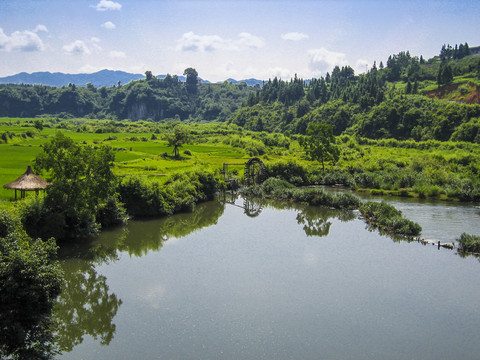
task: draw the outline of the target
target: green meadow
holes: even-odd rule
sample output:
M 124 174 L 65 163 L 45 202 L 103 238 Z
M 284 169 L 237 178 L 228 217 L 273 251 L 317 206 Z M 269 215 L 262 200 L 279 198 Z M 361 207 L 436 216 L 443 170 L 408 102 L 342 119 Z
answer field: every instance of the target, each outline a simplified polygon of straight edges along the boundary
M 37 119 L 0 118 L 0 206 L 5 207 L 11 206 L 15 191 L 4 189 L 3 185 L 14 180 L 24 173 L 29 164 L 34 165 L 35 158 L 42 150 L 42 144 L 46 143 L 59 131 L 79 143 L 94 146 L 110 146 L 115 152 L 114 174 L 120 177 L 138 176 L 150 181 L 164 182 L 171 174 L 196 169 L 222 170 L 224 163 L 243 163 L 252 157 L 260 157 L 274 176 L 281 177 L 297 185 L 326 184 L 343 184 L 358 191 L 366 191 L 376 195 L 410 196 L 448 200 L 476 201 L 480 200 L 480 145 L 471 143 L 430 141 L 420 142 L 389 139 L 375 140 L 346 135 L 337 136 L 336 141 L 341 153 L 337 164 L 327 163 L 326 171 L 322 172 L 320 163 L 309 161 L 298 142 L 300 135 L 287 136 L 282 134 L 248 131 L 233 124 L 219 123 L 196 123 L 184 124 L 190 132 L 190 140 L 180 148 L 179 159 L 172 157 L 173 150 L 163 138 L 164 134 L 171 132 L 175 124 L 144 121 L 137 122 L 82 119 L 59 120 L 54 118 L 42 119 L 43 128 L 36 128 L 34 124 Z M 228 166 L 233 175 L 242 178 L 243 166 Z M 48 178 L 49 174 L 40 174 Z

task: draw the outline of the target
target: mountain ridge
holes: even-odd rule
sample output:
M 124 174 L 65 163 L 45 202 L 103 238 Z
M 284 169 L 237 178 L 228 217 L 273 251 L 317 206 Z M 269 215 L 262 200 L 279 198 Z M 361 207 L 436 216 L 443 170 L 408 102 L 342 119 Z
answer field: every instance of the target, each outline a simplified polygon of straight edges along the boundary
M 120 81 L 120 84 L 125 84 L 129 82 L 145 78 L 144 74 L 137 74 L 116 70 L 105 69 L 92 73 L 84 73 L 74 74 L 58 72 L 50 72 L 46 71 L 29 73 L 25 72 L 3 77 L 0 77 L 0 84 L 14 84 L 37 85 L 41 85 L 59 87 L 65 86 L 72 84 L 79 86 L 86 86 L 89 82 L 96 87 L 106 86 L 107 87 L 117 85 Z M 235 84 L 239 84 L 244 81 L 248 86 L 253 86 L 257 84 L 262 85 L 264 81 L 252 78 L 243 80 L 237 80 L 230 78 L 225 81 Z M 185 82 L 185 76 L 178 76 L 179 80 Z M 202 83 L 212 83 L 207 80 L 201 80 Z M 158 75 L 157 77 L 161 79 L 167 75 Z M 216 83 L 223 83 L 222 81 Z

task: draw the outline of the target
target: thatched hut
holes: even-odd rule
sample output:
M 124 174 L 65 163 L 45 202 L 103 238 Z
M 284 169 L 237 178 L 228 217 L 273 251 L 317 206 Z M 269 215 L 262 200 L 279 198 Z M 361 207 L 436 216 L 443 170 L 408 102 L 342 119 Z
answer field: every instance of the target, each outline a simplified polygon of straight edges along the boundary
M 5 185 L 3 187 L 7 189 L 15 189 L 15 200 L 17 200 L 17 190 L 20 190 L 22 199 L 25 198 L 25 191 L 35 191 L 38 197 L 39 190 L 45 190 L 50 184 L 42 178 L 34 173 L 30 165 L 28 165 L 26 172 L 17 179 L 16 180 Z

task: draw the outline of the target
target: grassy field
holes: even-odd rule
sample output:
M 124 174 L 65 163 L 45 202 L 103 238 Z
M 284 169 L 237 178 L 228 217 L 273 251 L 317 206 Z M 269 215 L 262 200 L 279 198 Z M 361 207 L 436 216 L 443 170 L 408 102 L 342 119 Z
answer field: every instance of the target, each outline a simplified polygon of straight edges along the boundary
M 204 143 L 198 143 L 186 144 L 180 148 L 181 154 L 180 160 L 171 158 L 172 148 L 167 146 L 167 142 L 161 139 L 161 133 L 155 135 L 157 139 L 152 140 L 153 131 L 145 132 L 103 133 L 91 133 L 79 132 L 75 129 L 51 128 L 44 127 L 41 131 L 34 128 L 30 122 L 33 119 L 16 119 L 2 118 L 0 122 L 0 134 L 8 133 L 8 140 L 0 142 L 0 183 L 2 187 L 0 191 L 0 204 L 5 204 L 14 199 L 14 190 L 3 189 L 3 185 L 13 181 L 25 172 L 28 165 L 33 165 L 35 157 L 43 150 L 41 146 L 59 131 L 76 141 L 87 145 L 98 146 L 106 145 L 112 147 L 115 152 L 115 165 L 113 169 L 114 173 L 119 176 L 129 176 L 136 175 L 145 176 L 166 175 L 198 167 L 221 169 L 224 162 L 237 163 L 246 161 L 251 157 L 244 149 L 236 148 L 222 143 L 218 138 L 223 138 L 224 135 L 209 136 L 211 141 Z M 186 155 L 184 151 L 189 151 L 191 155 Z M 103 124 L 99 120 L 97 124 Z M 33 193 L 26 196 L 34 196 Z
M 480 191 L 480 144 L 431 141 L 425 142 L 359 139 L 343 135 L 336 139 L 342 153 L 336 165 L 328 164 L 326 174 L 320 175 L 320 164 L 308 161 L 295 136 L 288 138 L 281 134 L 269 134 L 246 131 L 234 125 L 213 123 L 185 125 L 190 129 L 192 141 L 180 148 L 181 159 L 175 159 L 171 156 L 173 151 L 162 138 L 163 134 L 172 130 L 172 123 L 163 124 L 142 121 L 134 122 L 123 121 L 114 123 L 104 120 L 75 119 L 71 120 L 43 119 L 44 126 L 42 130 L 34 127 L 34 119 L 20 119 L 0 118 L 0 182 L 2 186 L 14 180 L 24 173 L 29 164 L 33 165 L 35 157 L 42 151 L 42 145 L 60 131 L 77 142 L 93 146 L 111 146 L 115 153 L 114 173 L 119 176 L 143 176 L 154 181 L 164 181 L 167 175 L 196 168 L 222 169 L 224 163 L 243 163 L 253 156 L 261 157 L 266 164 L 280 161 L 300 163 L 308 172 L 317 174 L 312 183 L 316 183 L 319 178 L 336 172 L 345 174 L 338 182 L 346 183 L 358 190 L 366 188 L 380 194 L 397 194 L 445 199 L 472 198 L 472 193 Z M 2 188 L 0 190 L 0 207 L 10 207 L 14 198 L 14 191 Z M 230 166 L 228 170 L 237 172 L 241 177 L 244 166 Z M 104 132 L 106 128 L 116 132 Z

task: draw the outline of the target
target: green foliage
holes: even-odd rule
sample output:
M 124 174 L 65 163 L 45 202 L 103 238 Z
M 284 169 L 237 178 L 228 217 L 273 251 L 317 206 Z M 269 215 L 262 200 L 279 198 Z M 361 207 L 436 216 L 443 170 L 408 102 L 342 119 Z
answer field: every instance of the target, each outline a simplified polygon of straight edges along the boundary
M 265 197 L 282 200 L 288 200 L 305 203 L 314 206 L 321 206 L 346 210 L 350 210 L 358 208 L 360 204 L 360 200 L 354 195 L 346 193 L 338 194 L 334 194 L 326 192 L 322 189 L 317 187 L 311 188 L 297 188 L 292 184 L 282 179 L 271 177 L 260 185 L 245 188 L 242 192 L 247 195 Z
M 70 138 L 58 133 L 51 141 L 43 146 L 43 152 L 38 155 L 35 161 L 36 170 L 44 170 L 48 172 L 52 180 L 52 185 L 48 187 L 46 197 L 42 207 L 41 214 L 52 219 L 59 225 L 63 223 L 63 227 L 55 229 L 60 239 L 66 236 L 85 236 L 97 231 L 95 216 L 99 207 L 115 194 L 116 179 L 111 170 L 114 159 L 114 153 L 110 147 L 103 146 L 96 149 L 91 146 L 82 146 L 77 144 Z M 32 229 L 26 221 L 27 229 Z M 64 234 L 60 233 L 63 228 Z
M 462 233 L 459 239 L 457 239 L 461 247 L 461 251 L 468 252 L 480 253 L 480 236 L 472 235 L 466 233 Z
M 360 204 L 359 210 L 368 222 L 374 225 L 401 235 L 410 237 L 417 236 L 421 233 L 421 226 L 414 222 L 403 217 L 401 211 L 383 201 L 379 202 L 368 201 Z
M 279 161 L 271 162 L 266 164 L 267 172 L 271 177 L 275 177 L 280 178 L 290 183 L 298 186 L 308 184 L 309 182 L 308 178 L 310 173 L 307 167 L 296 161 L 291 160 L 289 161 Z
M 174 156 L 178 158 L 179 154 L 178 148 L 182 146 L 189 141 L 189 131 L 186 127 L 178 125 L 173 129 L 173 133 L 167 134 L 164 135 L 164 140 L 166 140 L 168 144 L 169 147 L 173 147 L 174 149 Z
M 471 118 L 471 120 L 467 122 L 460 124 L 452 134 L 451 137 L 451 141 L 462 141 L 471 142 L 475 143 L 480 144 L 480 118 Z
M 191 94 L 195 94 L 197 91 L 198 76 L 198 72 L 193 68 L 186 68 L 183 74 L 184 75 L 186 76 L 186 86 L 187 92 Z
M 102 87 L 98 90 L 91 86 L 82 87 L 72 86 L 57 88 L 38 85 L 0 85 L 0 103 L 5 104 L 0 109 L 0 116 L 9 116 L 30 117 L 51 114 L 58 118 L 67 119 L 74 117 L 83 117 L 105 119 L 128 119 L 136 121 L 143 119 L 152 119 L 156 121 L 178 118 L 182 120 L 188 119 L 203 120 L 218 120 L 225 121 L 229 115 L 239 108 L 242 102 L 255 90 L 250 87 L 228 83 L 218 84 L 203 84 L 197 85 L 197 80 L 187 74 L 187 83 L 182 83 L 177 76 L 166 75 L 163 79 L 154 77 L 150 71 L 148 79 L 133 81 L 122 86 Z
M 0 357 L 10 359 L 52 359 L 56 352 L 53 335 L 51 331 L 51 313 L 56 298 L 60 293 L 62 281 L 62 275 L 59 264 L 56 260 L 56 245 L 53 239 L 44 242 L 40 240 L 34 241 L 28 237 L 22 228 L 20 220 L 4 211 L 0 211 Z
M 311 160 L 321 162 L 323 170 L 325 172 L 325 162 L 330 161 L 334 163 L 339 159 L 339 151 L 335 144 L 335 138 L 333 135 L 333 128 L 329 125 L 317 123 L 310 123 L 307 128 L 307 136 L 303 138 L 301 144 L 304 148 L 307 155 Z
M 204 170 L 197 170 L 189 172 L 184 172 L 172 175 L 163 185 L 154 181 L 149 182 L 143 181 L 137 177 L 129 178 L 122 181 L 118 188 L 118 192 L 121 200 L 130 216 L 137 217 L 154 217 L 170 215 L 179 212 L 192 210 L 196 203 L 212 199 L 218 190 L 224 187 L 224 184 L 218 173 Z

